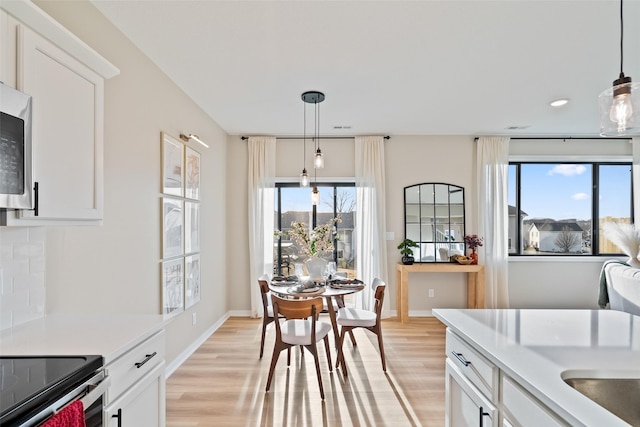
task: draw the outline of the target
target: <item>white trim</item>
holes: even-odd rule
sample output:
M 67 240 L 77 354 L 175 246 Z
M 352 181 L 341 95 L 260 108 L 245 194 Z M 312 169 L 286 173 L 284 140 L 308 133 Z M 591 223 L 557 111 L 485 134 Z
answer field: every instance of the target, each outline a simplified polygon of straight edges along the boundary
M 52 18 L 41 9 L 28 0 L 0 1 L 0 8 L 16 18 L 20 22 L 25 24 L 51 42 L 74 57 L 106 79 L 108 79 L 120 74 L 120 70 L 108 61 L 74 34 Z
M 568 161 L 591 162 L 632 162 L 632 156 L 628 155 L 556 155 L 552 156 L 546 155 L 509 155 L 509 162 L 531 162 L 554 163 L 560 163 Z
M 169 378 L 203 343 L 216 331 L 218 330 L 231 315 L 230 312 L 227 312 L 203 334 L 176 357 L 176 359 L 166 366 L 165 373 L 165 378 Z
M 355 177 L 326 177 L 312 178 L 310 175 L 310 183 L 312 184 L 313 181 L 320 183 L 355 183 Z M 276 177 L 276 183 L 299 183 L 299 177 Z
M 625 256 L 618 257 L 612 256 L 609 258 L 602 256 L 593 255 L 571 256 L 572 255 L 563 256 L 565 255 L 551 256 L 519 255 L 521 256 L 509 256 L 508 261 L 509 263 L 514 262 L 551 262 L 555 263 L 559 262 L 582 263 L 603 263 L 610 259 L 618 259 L 624 262 L 629 258 Z

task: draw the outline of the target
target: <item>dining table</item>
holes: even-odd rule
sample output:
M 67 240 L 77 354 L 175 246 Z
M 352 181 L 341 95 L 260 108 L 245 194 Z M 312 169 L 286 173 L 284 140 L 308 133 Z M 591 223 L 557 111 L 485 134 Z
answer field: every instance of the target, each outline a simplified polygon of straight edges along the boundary
M 337 346 L 339 342 L 340 336 L 337 324 L 336 311 L 333 302 L 335 302 L 338 308 L 344 308 L 344 296 L 361 291 L 365 288 L 366 284 L 357 279 L 353 279 L 339 278 L 334 280 L 320 281 L 316 282 L 313 288 L 308 287 L 304 289 L 315 289 L 311 291 L 301 291 L 304 284 L 309 284 L 308 277 L 304 276 L 288 280 L 271 280 L 269 286 L 270 291 L 282 298 L 291 298 L 296 299 L 322 297 L 325 298 L 327 308 L 335 339 L 335 345 Z M 355 339 L 351 335 L 352 342 Z

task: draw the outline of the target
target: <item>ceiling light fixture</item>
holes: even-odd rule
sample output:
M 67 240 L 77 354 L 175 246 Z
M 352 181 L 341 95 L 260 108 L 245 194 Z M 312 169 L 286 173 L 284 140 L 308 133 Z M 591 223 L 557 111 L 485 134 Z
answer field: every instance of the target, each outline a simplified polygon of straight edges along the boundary
M 204 147 L 209 148 L 209 145 L 208 145 L 200 139 L 198 135 L 192 134 L 184 135 L 186 134 L 180 134 L 180 139 L 184 141 L 185 142 L 187 142 L 192 139 L 204 146 Z
M 320 126 L 320 113 L 319 109 L 318 104 L 324 101 L 325 96 L 322 92 L 316 91 L 308 91 L 302 94 L 302 100 L 306 103 L 313 103 L 315 108 L 314 109 L 314 139 L 316 151 L 315 150 L 314 167 L 317 168 L 324 168 L 324 160 L 320 146 L 319 128 Z
M 600 121 L 600 134 L 603 136 L 621 136 L 635 134 L 640 134 L 640 83 L 632 83 L 631 77 L 625 76 L 623 70 L 623 0 L 620 0 L 620 73 L 619 78 L 613 81 L 613 87 L 607 89 L 602 92 L 599 97 Z
M 569 101 L 569 99 L 563 98 L 562 99 L 558 99 L 551 102 L 550 101 L 550 106 L 554 107 L 558 107 L 566 105 Z
M 300 187 L 309 187 L 309 177 L 306 168 L 306 107 L 307 106 L 303 105 L 303 118 L 304 122 L 303 129 L 303 169 L 300 175 Z
M 324 161 L 320 147 L 319 126 L 319 109 L 318 104 L 324 101 L 325 96 L 322 92 L 316 91 L 307 91 L 302 94 L 301 97 L 304 102 L 308 104 L 314 104 L 314 145 L 316 148 L 314 159 L 314 183 L 311 198 L 312 204 L 315 206 L 319 205 L 320 201 L 320 196 L 317 184 L 317 168 L 324 168 Z M 305 142 L 306 140 L 306 104 L 305 106 Z M 303 173 L 307 170 L 303 169 Z

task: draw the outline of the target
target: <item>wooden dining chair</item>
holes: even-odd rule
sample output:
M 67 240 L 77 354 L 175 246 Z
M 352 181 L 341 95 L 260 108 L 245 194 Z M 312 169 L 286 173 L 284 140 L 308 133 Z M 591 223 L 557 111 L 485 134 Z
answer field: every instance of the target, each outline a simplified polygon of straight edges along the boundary
M 383 371 L 386 372 L 386 366 L 381 325 L 381 314 L 386 286 L 385 282 L 378 278 L 374 278 L 372 285 L 375 302 L 373 311 L 361 309 L 344 307 L 339 309 L 336 318 L 336 322 L 340 327 L 340 337 L 338 347 L 338 354 L 336 363 L 336 367 L 341 366 L 344 377 L 348 376 L 343 351 L 344 337 L 347 332 L 352 333 L 353 329 L 358 328 L 363 328 L 368 330 L 377 335 L 379 348 Z
M 260 351 L 260 358 L 262 358 L 264 349 L 265 339 L 267 326 L 274 321 L 275 317 L 274 318 L 273 308 L 270 302 L 269 277 L 265 274 L 259 277 L 258 282 L 260 288 L 262 300 L 263 308 L 263 317 L 262 331 Z
M 277 362 L 281 352 L 285 349 L 289 350 L 293 347 L 298 346 L 304 347 L 313 355 L 315 364 L 319 387 L 322 400 L 324 400 L 324 391 L 318 357 L 317 341 L 324 340 L 329 370 L 332 371 L 332 366 L 328 336 L 332 329 L 331 324 L 319 321 L 318 316 L 322 309 L 323 303 L 321 297 L 308 299 L 283 299 L 271 294 L 274 316 L 283 315 L 286 320 L 282 322 L 275 322 L 276 328 L 276 336 L 272 358 L 265 391 L 269 391 Z M 290 351 L 287 360 L 287 366 L 290 366 Z

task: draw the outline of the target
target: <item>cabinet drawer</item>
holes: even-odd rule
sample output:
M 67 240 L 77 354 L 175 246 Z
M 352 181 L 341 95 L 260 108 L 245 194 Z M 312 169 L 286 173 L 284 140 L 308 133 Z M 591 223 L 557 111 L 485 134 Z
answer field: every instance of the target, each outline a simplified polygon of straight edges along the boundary
M 512 425 L 533 426 L 557 427 L 566 425 L 556 417 L 554 413 L 547 408 L 509 377 L 502 375 L 502 399 L 504 411 L 504 416 Z
M 116 399 L 155 367 L 164 361 L 165 355 L 165 336 L 164 331 L 160 331 L 151 337 L 132 348 L 132 349 L 116 360 L 105 367 L 111 379 L 112 384 L 108 391 L 105 404 L 109 403 Z
M 478 389 L 484 393 L 486 397 L 495 402 L 498 400 L 498 368 L 478 352 L 449 330 L 447 330 L 446 337 L 446 353 L 448 357 L 467 377 Z

